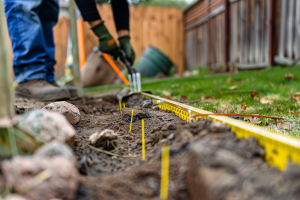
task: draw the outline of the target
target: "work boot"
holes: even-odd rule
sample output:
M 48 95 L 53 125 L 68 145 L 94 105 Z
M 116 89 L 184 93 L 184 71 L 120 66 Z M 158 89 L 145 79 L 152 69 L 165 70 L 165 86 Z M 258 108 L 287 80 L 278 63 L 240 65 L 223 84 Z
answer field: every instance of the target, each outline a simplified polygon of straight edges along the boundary
M 45 80 L 39 79 L 35 80 L 33 80 L 18 84 L 15 89 L 15 95 L 18 96 L 30 98 L 47 101 L 54 100 L 69 99 L 70 97 L 69 91 L 65 88 L 56 87 L 49 83 Z
M 71 100 L 72 99 L 76 99 L 79 98 L 78 89 L 76 87 L 72 86 L 65 86 L 67 87 L 63 87 L 67 89 L 70 95 Z M 55 87 L 61 87 L 55 82 L 51 83 L 49 84 L 51 84 Z

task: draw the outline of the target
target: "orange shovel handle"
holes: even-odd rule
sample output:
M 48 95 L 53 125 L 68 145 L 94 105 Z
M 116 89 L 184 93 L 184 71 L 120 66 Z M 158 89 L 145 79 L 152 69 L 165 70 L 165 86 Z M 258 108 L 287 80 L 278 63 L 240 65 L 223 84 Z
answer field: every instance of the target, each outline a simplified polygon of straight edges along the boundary
M 109 56 L 108 54 L 104 53 L 102 53 L 102 54 L 105 59 L 117 74 L 122 80 L 125 83 L 123 84 L 129 85 L 129 81 L 127 79 L 122 73 L 113 61 Z

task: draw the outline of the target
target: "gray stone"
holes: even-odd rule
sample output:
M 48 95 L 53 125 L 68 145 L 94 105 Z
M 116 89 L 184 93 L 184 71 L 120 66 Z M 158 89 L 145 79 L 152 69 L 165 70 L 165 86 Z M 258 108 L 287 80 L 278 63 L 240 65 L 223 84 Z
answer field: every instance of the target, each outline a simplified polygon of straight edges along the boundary
M 175 138 L 175 134 L 173 133 L 171 133 L 168 137 L 169 140 L 173 140 Z

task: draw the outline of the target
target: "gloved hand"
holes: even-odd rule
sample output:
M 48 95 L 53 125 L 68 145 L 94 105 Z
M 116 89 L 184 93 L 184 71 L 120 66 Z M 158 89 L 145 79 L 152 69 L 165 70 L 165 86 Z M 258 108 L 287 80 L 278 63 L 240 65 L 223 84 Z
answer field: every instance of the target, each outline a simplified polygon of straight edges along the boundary
M 120 49 L 124 51 L 126 55 L 127 60 L 129 61 L 131 65 L 133 65 L 135 58 L 135 54 L 133 49 L 130 43 L 130 37 L 128 36 L 124 36 L 119 38 Z
M 93 32 L 98 36 L 99 42 L 99 50 L 102 52 L 112 55 L 116 61 L 119 55 L 119 48 L 116 42 L 111 35 L 104 24 L 104 22 L 101 22 L 101 23 L 92 28 Z

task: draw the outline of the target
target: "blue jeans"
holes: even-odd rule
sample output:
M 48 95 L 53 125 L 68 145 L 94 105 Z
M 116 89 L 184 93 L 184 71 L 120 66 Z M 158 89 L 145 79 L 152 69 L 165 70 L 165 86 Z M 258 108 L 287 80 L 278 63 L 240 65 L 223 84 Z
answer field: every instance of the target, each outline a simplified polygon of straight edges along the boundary
M 54 67 L 56 63 L 55 58 L 55 49 L 52 29 L 57 22 L 59 9 L 58 4 L 58 0 L 4 0 L 5 11 L 9 34 L 12 43 L 12 47 L 14 55 L 13 61 L 13 65 L 15 76 L 15 81 L 20 83 L 36 79 L 44 79 L 49 82 L 55 82 Z

